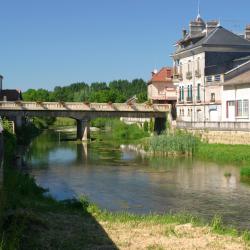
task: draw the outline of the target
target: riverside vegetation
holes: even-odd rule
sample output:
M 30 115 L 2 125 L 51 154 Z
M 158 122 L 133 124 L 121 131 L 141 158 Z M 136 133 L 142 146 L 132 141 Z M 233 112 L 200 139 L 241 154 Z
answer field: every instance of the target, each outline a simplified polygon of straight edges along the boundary
M 46 195 L 47 190 L 37 186 L 33 178 L 12 168 L 12 158 L 17 142 L 27 144 L 27 140 L 18 139 L 6 129 L 5 136 L 5 148 L 6 160 L 4 168 L 5 175 L 3 200 L 2 205 L 3 217 L 0 238 L 0 249 L 49 249 L 95 249 L 99 248 L 120 249 L 179 249 L 180 244 L 185 249 L 203 248 L 210 249 L 247 249 L 250 236 L 248 232 L 239 232 L 234 229 L 223 226 L 221 218 L 216 217 L 209 223 L 187 214 L 144 215 L 140 216 L 126 213 L 113 213 L 100 209 L 94 204 L 90 203 L 86 197 L 81 197 L 77 200 L 72 200 L 59 202 Z M 178 132 L 176 136 L 169 134 L 153 137 L 150 142 L 153 149 L 160 152 L 169 151 L 195 156 L 200 152 L 211 151 L 209 147 L 190 135 Z M 121 124 L 119 121 L 112 121 L 109 128 L 119 128 L 120 132 L 113 135 L 114 138 L 127 139 L 139 139 L 149 135 L 149 131 L 142 131 L 138 132 L 136 127 Z M 247 163 L 247 156 L 242 162 Z M 25 133 L 30 130 L 24 129 Z M 167 138 L 171 138 L 168 143 Z

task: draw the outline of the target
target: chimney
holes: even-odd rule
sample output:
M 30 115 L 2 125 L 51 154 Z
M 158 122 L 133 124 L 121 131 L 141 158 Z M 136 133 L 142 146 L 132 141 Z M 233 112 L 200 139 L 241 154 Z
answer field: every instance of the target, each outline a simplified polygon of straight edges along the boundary
M 218 27 L 219 23 L 218 21 L 214 20 L 212 21 L 208 21 L 206 25 L 206 29 L 207 33 L 208 34 L 214 30 L 214 29 Z
M 250 25 L 247 25 L 245 31 L 245 39 L 249 40 L 250 42 Z
M 0 91 L 2 91 L 2 87 L 3 77 L 4 76 L 0 75 Z
M 182 30 L 183 38 L 185 38 L 187 34 L 187 30 L 185 29 Z
M 201 34 L 204 29 L 205 29 L 205 25 L 202 19 L 200 17 L 198 20 L 198 17 L 195 21 L 191 21 L 189 26 L 190 28 L 190 33 L 191 37 L 194 36 Z
M 157 69 L 156 69 L 155 68 L 152 72 L 152 77 L 159 72 L 158 71 Z

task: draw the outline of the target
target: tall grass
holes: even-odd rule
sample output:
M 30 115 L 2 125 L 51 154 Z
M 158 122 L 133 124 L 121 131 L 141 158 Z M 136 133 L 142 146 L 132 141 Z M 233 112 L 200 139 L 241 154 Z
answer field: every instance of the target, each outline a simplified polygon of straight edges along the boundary
M 171 155 L 176 155 L 174 154 L 181 155 L 194 155 L 200 142 L 199 139 L 191 134 L 177 131 L 179 132 L 173 133 L 169 133 L 158 136 L 155 136 L 149 139 L 149 150 L 154 153 L 156 154 Z
M 243 166 L 247 164 L 250 164 L 250 146 L 248 145 L 231 145 L 217 144 L 213 144 L 201 143 L 198 148 L 197 153 L 196 155 L 201 159 L 215 161 L 223 163 L 231 163 L 236 165 Z

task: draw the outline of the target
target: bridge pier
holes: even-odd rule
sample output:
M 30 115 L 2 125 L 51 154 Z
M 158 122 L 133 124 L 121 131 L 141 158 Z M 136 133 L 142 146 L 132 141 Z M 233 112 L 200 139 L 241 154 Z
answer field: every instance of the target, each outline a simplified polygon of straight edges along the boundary
M 77 118 L 77 139 L 79 140 L 86 141 L 90 139 L 90 121 L 85 119 L 83 120 L 78 120 Z

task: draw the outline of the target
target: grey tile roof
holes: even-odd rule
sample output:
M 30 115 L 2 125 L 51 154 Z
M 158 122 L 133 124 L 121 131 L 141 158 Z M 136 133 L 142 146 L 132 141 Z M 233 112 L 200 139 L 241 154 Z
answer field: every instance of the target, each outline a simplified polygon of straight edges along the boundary
M 232 47 L 236 47 L 234 46 L 241 47 L 249 47 L 250 49 L 250 41 L 249 41 L 238 35 L 237 35 L 221 26 L 215 28 L 212 32 L 195 43 L 188 46 L 180 49 L 175 52 L 176 53 L 195 48 L 201 46 L 205 47 L 208 46 L 223 46 L 228 47 L 226 46 Z

